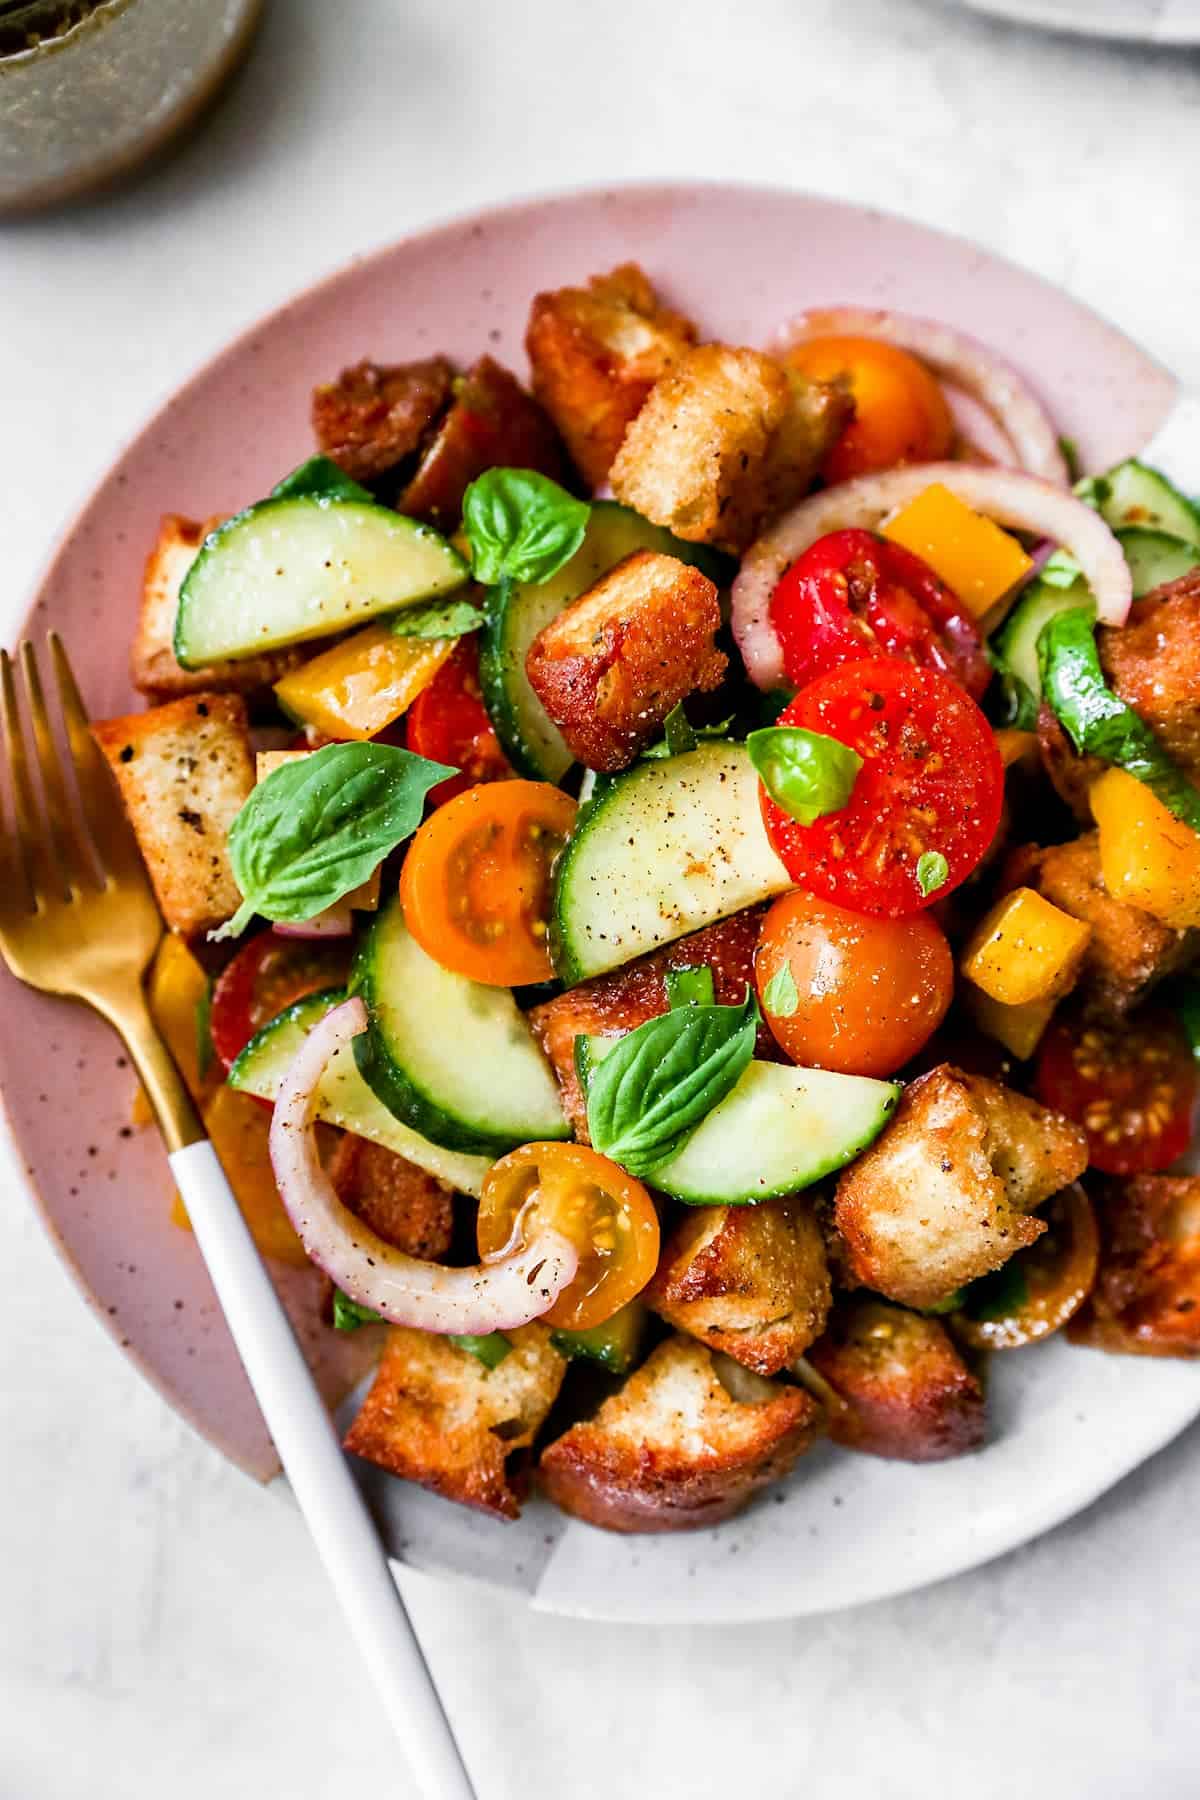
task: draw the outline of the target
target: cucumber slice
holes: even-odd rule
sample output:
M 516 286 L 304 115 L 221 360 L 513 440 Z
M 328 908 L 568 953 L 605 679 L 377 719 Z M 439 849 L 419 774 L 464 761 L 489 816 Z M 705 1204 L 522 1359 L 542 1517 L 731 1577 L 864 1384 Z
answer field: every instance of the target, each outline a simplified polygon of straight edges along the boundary
M 1127 527 L 1115 532 L 1132 574 L 1134 599 L 1140 598 L 1162 584 L 1176 580 L 1200 565 L 1200 543 L 1185 541 L 1161 531 L 1144 527 Z
M 604 1323 L 582 1331 L 554 1330 L 551 1336 L 552 1346 L 569 1358 L 590 1361 L 617 1375 L 627 1374 L 637 1358 L 647 1319 L 647 1311 L 643 1302 L 635 1298 L 622 1307 Z
M 872 1142 L 885 1125 L 902 1092 L 902 1083 L 753 1060 L 733 1090 L 708 1114 L 678 1155 L 652 1172 L 649 1185 L 688 1205 L 749 1205 L 797 1192 L 850 1162 Z M 577 1056 L 577 1068 L 592 1068 L 620 1041 L 618 1037 L 591 1036 L 585 1057 Z
M 356 957 L 350 989 L 364 998 L 369 1014 L 368 1031 L 355 1040 L 355 1060 L 364 1079 L 385 1106 L 413 1130 L 446 1148 L 495 1156 L 526 1142 L 565 1138 L 570 1133 L 553 1075 L 509 989 L 482 985 L 442 967 L 425 952 L 408 931 L 398 898 L 377 916 Z
M 324 636 L 411 603 L 455 590 L 468 579 L 467 564 L 437 532 L 384 507 L 325 494 L 302 493 L 270 498 L 233 517 L 207 539 L 182 583 L 173 644 L 178 661 L 186 668 L 253 656 L 271 648 Z
M 1037 653 L 1037 638 L 1050 618 L 1073 608 L 1093 605 L 1090 589 L 1081 579 L 1064 588 L 1036 578 L 1023 592 L 992 642 L 993 653 L 1000 667 L 1019 681 L 1035 708 L 1041 696 L 1041 683 Z
M 603 787 L 581 813 L 556 869 L 551 935 L 552 953 L 560 978 L 571 984 L 616 966 L 793 886 L 767 837 L 760 810 L 757 775 L 744 744 L 714 740 L 676 757 L 644 761 Z
M 493 589 L 488 600 L 488 618 L 480 641 L 480 680 L 489 713 L 504 750 L 519 774 L 558 783 L 575 759 L 531 688 L 525 673 L 526 652 L 542 628 L 626 556 L 643 549 L 668 554 L 701 570 L 720 585 L 731 577 L 730 561 L 704 546 L 688 544 L 613 501 L 594 503 L 583 545 L 547 583 Z
M 463 1193 L 479 1197 L 491 1158 L 460 1154 L 426 1140 L 394 1116 L 363 1081 L 351 1054 L 344 1050 L 333 1056 L 317 1091 L 317 1117 L 393 1151 Z M 340 990 L 328 990 L 304 997 L 260 1029 L 235 1062 L 228 1079 L 231 1087 L 266 1100 L 275 1100 L 284 1075 L 310 1028 L 345 996 Z
M 1200 542 L 1200 509 L 1174 486 L 1164 474 L 1135 459 L 1129 459 L 1102 475 L 1085 478 L 1076 485 L 1074 492 L 1099 511 L 1105 522 L 1115 529 L 1135 526 L 1162 532 L 1189 542 Z

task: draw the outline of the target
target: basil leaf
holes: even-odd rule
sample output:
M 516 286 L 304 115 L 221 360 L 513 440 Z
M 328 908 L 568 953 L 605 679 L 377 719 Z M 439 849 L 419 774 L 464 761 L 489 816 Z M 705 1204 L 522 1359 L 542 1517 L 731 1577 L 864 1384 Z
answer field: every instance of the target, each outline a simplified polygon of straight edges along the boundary
M 998 1320 L 1017 1314 L 1028 1304 L 1030 1296 L 1026 1274 L 1018 1259 L 1014 1258 L 997 1270 L 970 1283 L 966 1290 L 962 1308 L 970 1318 L 980 1321 Z
M 798 1010 L 799 992 L 789 963 L 785 961 L 767 983 L 762 993 L 763 1003 L 768 1013 L 778 1017 L 791 1017 Z
M 282 480 L 271 492 L 271 499 L 312 498 L 320 500 L 376 504 L 375 496 L 367 489 L 351 479 L 328 457 L 319 455 L 311 458 Z
M 495 468 L 478 477 L 467 489 L 463 501 L 463 525 L 470 544 L 475 580 L 491 587 L 504 578 L 523 583 L 539 583 L 548 580 L 581 547 L 591 508 L 548 478 L 530 470 Z
M 1119 767 L 1145 784 L 1169 810 L 1194 830 L 1200 833 L 1200 791 L 1189 781 L 1138 714 L 1110 689 L 1104 676 L 1095 639 L 1091 606 L 1068 609 L 1049 620 L 1039 635 L 1037 647 L 1043 694 L 1078 751 Z
M 1184 1031 L 1194 1058 L 1200 1062 L 1200 981 L 1193 977 L 1182 983 L 1178 996 L 1177 1005 Z
M 588 1091 L 587 1114 L 592 1145 L 636 1176 L 647 1175 L 676 1154 L 706 1116 L 734 1087 L 753 1056 L 759 1009 L 749 988 L 743 1006 L 687 1005 L 650 1020 L 623 1037 L 595 1068 Z
M 237 935 L 256 913 L 275 921 L 303 921 L 324 910 L 365 881 L 388 853 L 412 833 L 420 821 L 427 792 L 455 770 L 399 748 L 366 742 L 332 744 L 274 770 L 251 794 L 233 822 L 228 839 L 230 863 L 244 902 L 230 921 L 212 936 L 221 938 Z
M 667 971 L 665 979 L 670 1010 L 677 1010 L 685 1006 L 714 1005 L 714 982 L 712 969 L 706 966 L 699 966 Z
M 205 1080 L 212 1065 L 214 1049 L 211 1033 L 211 1004 L 213 984 L 211 977 L 206 982 L 205 991 L 196 1002 L 194 1018 L 197 1067 L 200 1080 Z
M 798 727 L 778 726 L 752 731 L 746 740 L 750 758 L 770 796 L 790 815 L 804 825 L 810 825 L 822 816 L 839 811 L 849 802 L 862 759 L 856 752 L 833 737 Z
M 1067 469 L 1068 480 L 1073 484 L 1079 480 L 1081 473 L 1081 465 L 1077 443 L 1073 438 L 1065 435 L 1060 435 L 1058 439 L 1058 445 Z
M 946 882 L 949 873 L 947 859 L 940 851 L 926 851 L 918 859 L 916 867 L 916 877 L 922 896 L 926 897 L 941 888 Z
M 485 623 L 486 616 L 482 609 L 468 598 L 453 598 L 426 602 L 407 607 L 391 616 L 388 622 L 393 636 L 426 639 L 457 637 L 474 631 Z
M 967 1297 L 967 1290 L 959 1288 L 930 1305 L 916 1309 L 924 1316 L 938 1317 L 952 1313 L 962 1309 Z
M 369 1308 L 362 1306 L 335 1287 L 332 1296 L 332 1315 L 334 1328 L 339 1331 L 353 1331 L 364 1325 L 382 1321 L 381 1315 Z
M 499 1330 L 485 1335 L 449 1334 L 449 1341 L 461 1350 L 475 1357 L 491 1372 L 508 1356 L 513 1347 L 508 1337 Z
M 701 740 L 726 738 L 733 723 L 733 715 L 713 725 L 693 726 L 687 718 L 681 702 L 667 716 L 664 722 L 664 737 L 640 753 L 643 760 L 657 760 L 685 753 L 696 748 Z

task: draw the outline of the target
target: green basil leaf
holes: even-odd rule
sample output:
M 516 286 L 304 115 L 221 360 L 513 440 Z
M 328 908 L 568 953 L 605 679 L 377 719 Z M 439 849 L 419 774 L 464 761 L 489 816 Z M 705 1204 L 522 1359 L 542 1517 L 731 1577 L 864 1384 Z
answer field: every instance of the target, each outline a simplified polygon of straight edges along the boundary
M 388 620 L 393 636 L 425 639 L 459 637 L 477 629 L 485 623 L 486 616 L 482 609 L 471 600 L 462 597 L 421 603 L 404 608 Z
M 1059 448 L 1067 468 L 1068 480 L 1073 484 L 1079 480 L 1081 473 L 1081 465 L 1077 443 L 1073 438 L 1065 435 L 1060 435 L 1058 439 Z
M 1200 1062 L 1200 981 L 1193 976 L 1182 983 L 1178 992 L 1177 1005 L 1184 1031 L 1194 1058 Z
M 1184 774 L 1139 715 L 1110 689 L 1105 678 L 1096 645 L 1091 605 L 1067 610 L 1050 619 L 1039 634 L 1037 647 L 1043 694 L 1078 751 L 1119 767 L 1144 783 L 1173 814 L 1200 833 L 1200 792 Z
M 762 993 L 763 1003 L 768 1013 L 778 1017 L 792 1017 L 797 1010 L 799 1003 L 799 992 L 789 963 L 785 961 L 767 983 Z
M 967 1290 L 959 1288 L 930 1305 L 916 1309 L 924 1316 L 931 1316 L 935 1317 L 947 1315 L 962 1309 L 967 1298 Z
M 699 966 L 667 971 L 665 979 L 670 1010 L 676 1010 L 685 1006 L 710 1005 L 715 1004 L 713 970 L 706 966 Z
M 244 901 L 233 919 L 212 936 L 219 938 L 237 935 L 256 913 L 275 921 L 297 922 L 309 919 L 361 885 L 389 853 L 415 830 L 421 819 L 426 793 L 455 770 L 400 748 L 365 742 L 331 744 L 294 762 L 282 765 L 256 786 L 233 822 L 228 839 L 230 863 Z
M 962 1308 L 970 1318 L 979 1321 L 999 1320 L 1020 1313 L 1028 1303 L 1030 1297 L 1027 1277 L 1019 1259 L 1014 1258 L 997 1270 L 970 1283 L 966 1289 Z
M 687 1005 L 650 1020 L 623 1037 L 595 1068 L 588 1091 L 587 1114 L 592 1145 L 636 1176 L 647 1175 L 676 1154 L 706 1116 L 735 1086 L 753 1055 L 759 1009 L 749 988 L 742 1007 Z
M 799 727 L 775 726 L 751 732 L 746 740 L 750 758 L 770 796 L 791 816 L 805 826 L 828 814 L 842 810 L 849 801 L 862 760 L 856 752 L 833 737 Z
M 688 720 L 680 702 L 664 720 L 664 737 L 641 752 L 642 760 L 659 760 L 695 749 L 701 740 L 727 738 L 734 721 L 733 715 L 715 724 L 695 726 Z
M 509 1355 L 513 1347 L 509 1338 L 499 1330 L 485 1335 L 449 1334 L 449 1341 L 461 1350 L 475 1357 L 491 1372 Z
M 207 981 L 204 992 L 196 1002 L 194 1019 L 195 1027 L 195 1040 L 198 1072 L 201 1082 L 205 1079 L 212 1065 L 214 1049 L 211 1033 L 211 1004 L 213 984 L 211 977 Z
M 947 859 L 940 851 L 926 851 L 918 859 L 916 867 L 916 877 L 922 896 L 926 897 L 944 886 L 949 874 Z
M 321 454 L 311 458 L 282 480 L 271 492 L 271 499 L 299 498 L 303 497 L 321 500 L 376 504 L 375 496 L 367 489 L 346 476 L 336 463 Z
M 334 1328 L 339 1331 L 353 1331 L 364 1325 L 378 1322 L 382 1322 L 381 1315 L 369 1308 L 360 1305 L 335 1287 L 332 1296 L 332 1315 Z
M 463 501 L 463 524 L 471 548 L 474 579 L 490 587 L 505 578 L 522 583 L 544 583 L 575 554 L 582 543 L 590 515 L 590 507 L 545 476 L 528 470 L 495 467 L 477 478 L 467 489 Z

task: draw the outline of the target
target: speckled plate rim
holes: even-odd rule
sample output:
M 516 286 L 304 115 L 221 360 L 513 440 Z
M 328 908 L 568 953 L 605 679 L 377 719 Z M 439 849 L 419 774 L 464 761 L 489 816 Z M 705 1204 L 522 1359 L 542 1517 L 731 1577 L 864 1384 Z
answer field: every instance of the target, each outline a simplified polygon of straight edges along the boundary
M 184 382 L 126 447 L 66 531 L 48 562 L 24 629 L 66 624 L 68 634 L 120 604 L 132 623 L 136 574 L 159 511 L 231 509 L 308 451 L 307 388 L 340 361 L 423 353 L 435 337 L 460 359 L 487 347 L 521 367 L 520 328 L 531 292 L 634 255 L 714 334 L 756 343 L 800 305 L 842 298 L 938 313 L 979 333 L 1028 369 L 1093 467 L 1141 447 L 1171 412 L 1178 390 L 1171 376 L 1101 318 L 1038 278 L 961 240 L 886 214 L 784 189 L 712 183 L 632 185 L 519 201 L 416 233 L 328 274 L 246 330 Z M 1200 1388 L 1180 1369 L 1074 1353 L 1072 1366 L 1097 1407 L 1120 1389 L 1134 1426 L 1086 1467 L 1051 1456 L 1061 1408 L 1045 1404 L 1064 1346 L 1048 1346 L 1039 1364 L 1006 1358 L 997 1379 L 998 1442 L 980 1455 L 930 1472 L 819 1452 L 778 1495 L 717 1532 L 672 1539 L 619 1540 L 573 1524 L 536 1502 L 516 1529 L 475 1520 L 394 1481 L 373 1486 L 388 1544 L 411 1563 L 524 1589 L 540 1609 L 606 1619 L 722 1621 L 784 1617 L 856 1604 L 939 1579 L 999 1554 L 1078 1511 L 1165 1443 L 1200 1412 Z M 25 993 L 0 970 L 8 1028 L 0 1042 L 0 1081 L 10 1138 L 48 1232 L 89 1305 L 154 1387 L 223 1453 L 262 1480 L 277 1466 L 193 1244 L 166 1221 L 162 1151 L 151 1139 L 120 1137 L 130 1085 L 110 1073 L 116 1047 L 103 1026 L 79 1008 Z M 32 1101 L 42 1043 L 79 1051 L 78 1115 L 118 1134 L 88 1172 L 121 1183 L 124 1228 L 114 1241 L 110 1211 L 86 1215 L 69 1175 L 83 1142 L 49 1144 Z M 179 439 L 205 408 L 218 415 L 223 388 L 237 401 L 254 456 L 224 446 L 202 481 L 189 482 Z M 128 701 L 124 628 L 77 656 L 93 713 L 121 710 Z M 360 1370 L 311 1329 L 312 1281 L 303 1274 L 282 1279 L 331 1396 L 345 1389 Z M 999 1461 L 1039 1468 L 1039 1442 L 1054 1476 L 1034 1504 L 995 1505 Z M 419 269 L 489 279 L 470 304 L 456 292 L 450 320 L 435 279 L 394 307 L 397 280 Z M 149 1300 L 115 1250 L 127 1243 L 171 1276 Z M 781 1579 L 799 1542 L 821 1540 L 820 1569 Z M 490 332 L 475 315 L 485 301 L 498 309 Z

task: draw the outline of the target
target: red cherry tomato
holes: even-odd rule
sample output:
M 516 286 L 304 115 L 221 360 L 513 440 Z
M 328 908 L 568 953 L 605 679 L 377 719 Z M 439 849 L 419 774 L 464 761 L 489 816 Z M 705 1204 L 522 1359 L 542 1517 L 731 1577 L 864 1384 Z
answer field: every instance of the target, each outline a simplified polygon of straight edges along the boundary
M 267 929 L 245 943 L 217 979 L 213 989 L 210 1013 L 210 1034 L 215 1053 L 227 1071 L 257 1031 L 295 1001 L 321 989 L 343 986 L 348 978 L 351 951 L 347 942 L 321 942 L 285 937 Z
M 464 637 L 428 687 L 413 702 L 406 715 L 406 748 L 429 759 L 459 767 L 464 772 L 437 785 L 428 796 L 431 806 L 438 806 L 475 784 L 509 777 L 514 773 L 503 752 L 483 702 L 478 677 L 478 648 L 474 636 Z
M 1190 1120 L 1196 1085 L 1195 1062 L 1175 1014 L 1155 1010 L 1111 1025 L 1070 1015 L 1054 1019 L 1041 1042 L 1035 1072 L 1035 1092 L 1043 1103 L 1065 1114 L 1086 1129 L 1090 1165 L 1110 1175 L 1126 1175 L 1165 1170 L 1187 1150 L 1190 1139 Z
M 802 826 L 761 788 L 762 813 L 773 845 L 796 884 L 853 911 L 895 917 L 911 914 L 945 896 L 974 870 L 993 841 L 1000 819 L 1004 790 L 1003 767 L 992 730 L 975 702 L 947 676 L 886 657 L 841 665 L 808 685 L 781 713 L 776 724 L 797 726 L 838 739 L 864 758 L 848 804 L 839 811 Z M 945 858 L 945 880 L 924 893 L 917 866 L 927 852 Z
M 990 680 L 990 668 L 978 631 L 955 595 L 920 557 L 864 529 L 847 529 L 828 534 L 810 546 L 782 576 L 771 597 L 771 618 L 782 645 L 787 678 L 797 689 L 842 663 L 883 654 L 896 656 L 952 676 L 975 699 L 981 698 Z

